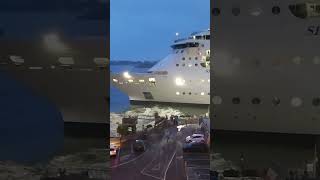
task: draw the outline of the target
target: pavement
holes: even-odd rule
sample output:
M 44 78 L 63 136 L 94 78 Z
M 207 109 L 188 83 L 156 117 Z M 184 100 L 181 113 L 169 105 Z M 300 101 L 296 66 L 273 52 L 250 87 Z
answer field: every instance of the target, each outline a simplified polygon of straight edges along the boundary
M 146 151 L 142 153 L 132 153 L 124 155 L 124 157 L 116 158 L 111 159 L 111 174 L 112 180 L 153 180 L 157 179 L 162 180 L 188 180 L 188 176 L 193 173 L 186 173 L 190 170 L 186 167 L 186 163 L 182 149 L 185 139 L 185 137 L 191 135 L 195 130 L 194 126 L 186 126 L 179 132 L 176 127 L 172 126 L 170 127 L 164 127 L 160 130 L 150 131 L 145 142 L 147 147 Z M 195 171 L 205 176 L 209 174 L 209 153 L 206 158 L 202 155 L 193 154 L 187 158 L 188 165 L 192 164 Z M 126 141 L 128 147 L 130 147 L 130 141 Z

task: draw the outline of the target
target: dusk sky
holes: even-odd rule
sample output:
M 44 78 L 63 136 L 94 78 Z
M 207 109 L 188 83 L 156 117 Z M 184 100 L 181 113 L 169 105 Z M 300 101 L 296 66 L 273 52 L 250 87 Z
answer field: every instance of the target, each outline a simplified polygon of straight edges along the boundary
M 110 34 L 110 38 L 111 60 L 159 60 L 165 57 L 169 53 L 171 44 L 176 37 L 174 33 L 179 32 L 179 37 L 182 38 L 187 36 L 194 31 L 204 30 L 209 28 L 210 22 L 210 0 L 124 0 L 111 0 L 110 5 Z

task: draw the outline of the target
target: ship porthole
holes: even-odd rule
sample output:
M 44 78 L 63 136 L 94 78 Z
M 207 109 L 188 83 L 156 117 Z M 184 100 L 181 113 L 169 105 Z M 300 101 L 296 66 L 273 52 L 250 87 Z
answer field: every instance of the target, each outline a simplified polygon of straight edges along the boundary
M 291 105 L 295 107 L 301 106 L 302 104 L 302 99 L 298 97 L 293 97 L 291 100 Z
M 275 106 L 279 105 L 280 103 L 280 99 L 276 97 L 275 96 L 272 100 L 272 104 Z
M 219 96 L 214 96 L 212 99 L 213 104 L 214 104 L 218 105 L 222 103 L 222 98 Z
M 312 102 L 313 106 L 317 106 L 316 107 L 320 105 L 320 98 L 318 97 L 314 98 L 313 98 Z
M 260 98 L 254 97 L 256 98 L 253 98 L 251 102 L 253 102 L 251 103 L 256 105 L 257 104 L 261 104 L 261 102 Z
M 280 7 L 279 6 L 276 6 L 272 7 L 272 12 L 274 15 L 278 15 L 280 12 Z
M 320 57 L 319 56 L 315 56 L 313 59 L 313 63 L 317 65 L 320 64 Z
M 233 98 L 232 99 L 232 103 L 235 104 L 240 104 L 240 98 L 239 97 L 235 97 Z
M 219 16 L 220 14 L 220 9 L 218 8 L 213 8 L 212 11 L 212 15 L 215 16 Z
M 240 8 L 232 8 L 232 13 L 234 16 L 238 16 L 240 13 Z

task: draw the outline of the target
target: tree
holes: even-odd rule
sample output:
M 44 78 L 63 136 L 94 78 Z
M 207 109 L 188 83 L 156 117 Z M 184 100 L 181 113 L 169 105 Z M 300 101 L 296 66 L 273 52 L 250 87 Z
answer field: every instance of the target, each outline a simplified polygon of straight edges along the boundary
M 120 136 L 120 147 L 121 145 L 121 141 L 122 137 L 128 135 L 129 131 L 128 133 L 128 127 L 127 126 L 122 124 L 118 124 L 117 131 L 117 132 Z
M 118 122 L 117 132 L 120 136 L 119 142 L 120 140 L 120 145 L 118 153 L 118 161 L 120 161 L 120 155 L 121 145 L 122 141 L 121 141 L 123 136 L 124 136 L 128 135 L 129 131 L 128 133 L 128 127 L 126 125 L 120 124 Z

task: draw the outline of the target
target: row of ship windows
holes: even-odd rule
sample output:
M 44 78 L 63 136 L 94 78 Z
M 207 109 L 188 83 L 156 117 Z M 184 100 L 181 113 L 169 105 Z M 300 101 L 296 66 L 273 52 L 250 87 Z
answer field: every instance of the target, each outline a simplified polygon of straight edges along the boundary
M 301 3 L 299 4 L 292 4 L 288 6 L 290 12 L 296 17 L 304 19 L 308 17 L 319 17 L 320 15 L 320 4 L 318 3 Z M 273 6 L 271 9 L 272 14 L 277 15 L 279 15 L 281 11 L 281 8 L 278 6 Z M 234 7 L 231 11 L 234 16 L 239 16 L 240 14 L 240 8 L 238 7 Z M 214 16 L 218 16 L 222 13 L 221 12 L 220 8 L 213 8 L 212 11 L 212 15 Z M 262 11 L 261 9 L 257 9 L 257 11 L 252 12 L 251 15 L 256 16 L 260 15 Z
M 201 67 L 205 67 L 203 68 L 208 67 L 210 66 L 210 63 L 200 63 Z M 184 67 L 187 65 L 184 63 L 182 63 L 181 66 Z M 196 67 L 198 67 L 198 64 L 196 63 L 193 65 Z M 192 67 L 192 64 L 188 64 L 188 67 Z M 176 67 L 179 67 L 180 65 L 181 64 L 176 64 Z
M 291 97 L 291 105 L 295 107 L 301 106 L 303 104 L 303 100 L 301 98 L 297 97 L 293 97 L 292 99 Z M 262 99 L 258 97 L 255 97 L 251 99 L 251 103 L 255 105 L 263 104 L 262 103 Z M 212 98 L 213 104 L 214 104 L 218 105 L 222 103 L 222 98 L 219 96 L 215 96 Z M 314 97 L 311 102 L 312 105 L 317 107 L 320 106 L 320 97 Z M 277 106 L 281 103 L 280 98 L 276 97 L 274 97 L 271 101 L 271 103 L 275 106 Z M 231 100 L 232 103 L 236 105 L 240 104 L 241 102 L 240 97 L 233 97 Z
M 191 92 L 187 93 L 185 92 L 179 93 L 181 92 L 176 92 L 176 95 L 184 95 L 189 94 L 187 95 L 192 95 L 192 93 Z M 201 92 L 200 95 L 203 96 L 206 94 L 205 92 Z M 198 93 L 194 93 L 194 95 L 198 95 Z M 207 93 L 207 95 L 210 95 L 210 93 Z
M 74 65 L 75 63 L 75 61 L 73 57 L 59 57 L 58 59 L 58 63 L 60 63 L 62 65 Z M 21 65 L 25 63 L 25 59 L 22 56 L 12 55 L 10 57 L 9 55 L 9 60 L 13 63 L 17 65 Z M 92 62 L 97 65 L 107 65 L 108 61 L 108 59 L 104 57 L 97 57 L 93 58 Z M 3 64 L 7 63 L 5 62 L 1 63 Z
M 308 61 L 304 58 L 300 56 L 296 56 L 291 59 L 291 62 L 298 65 L 304 63 L 302 62 L 306 62 Z M 280 59 L 278 60 L 270 61 L 272 65 L 278 65 L 286 63 L 286 61 Z M 232 64 L 239 65 L 241 64 L 241 59 L 236 57 L 236 58 L 231 59 L 230 63 Z M 311 59 L 313 63 L 314 64 L 320 65 L 320 56 L 315 56 Z M 257 65 L 261 65 L 262 64 L 262 60 L 256 59 L 252 60 L 253 63 Z
M 271 10 L 273 14 L 278 15 L 280 12 L 280 8 L 279 6 L 275 6 L 271 8 L 273 9 Z M 221 12 L 220 8 L 213 8 L 212 10 L 212 14 L 215 16 L 219 16 Z M 240 15 L 240 8 L 232 8 L 232 10 L 231 11 L 234 16 L 236 16 Z

